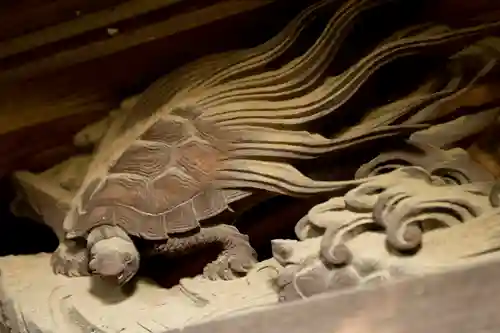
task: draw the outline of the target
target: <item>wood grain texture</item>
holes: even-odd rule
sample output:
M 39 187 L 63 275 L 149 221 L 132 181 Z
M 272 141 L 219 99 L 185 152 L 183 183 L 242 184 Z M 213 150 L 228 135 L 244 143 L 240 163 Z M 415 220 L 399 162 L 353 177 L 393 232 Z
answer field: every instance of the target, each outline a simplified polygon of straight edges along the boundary
M 476 332 L 487 333 L 500 331 L 500 318 L 498 314 L 498 301 L 496 295 L 500 294 L 500 286 L 497 282 L 500 271 L 500 261 L 497 256 L 496 260 L 457 270 L 403 281 L 388 283 L 384 286 L 368 288 L 345 292 L 324 294 L 305 300 L 257 309 L 251 312 L 182 329 L 182 333 L 222 333 L 251 331 L 263 333 L 276 333 L 280 332 L 297 333 L 311 332 L 320 333 L 369 333 L 420 333 L 435 332 L 448 333 L 465 332 L 469 333 Z M 181 332 L 181 330 L 170 330 L 169 332 Z
M 21 149 L 13 153 L 6 154 L 5 162 L 0 168 L 0 175 L 18 168 L 40 169 L 43 165 L 48 166 L 68 157 L 71 138 L 78 130 L 102 116 L 119 104 L 121 98 L 142 90 L 153 80 L 177 67 L 203 55 L 239 48 L 251 47 L 259 44 L 271 37 L 284 26 L 301 8 L 303 4 L 284 1 L 257 1 L 247 1 L 245 6 L 222 17 L 214 11 L 214 1 L 207 2 L 213 14 L 220 18 L 213 20 L 206 19 L 198 26 L 185 26 L 184 31 L 170 30 L 165 24 L 170 25 L 177 20 L 175 13 L 170 13 L 171 20 L 163 21 L 158 17 L 156 23 L 162 25 L 163 36 L 107 56 L 103 56 L 80 64 L 27 79 L 14 82 L 10 81 L 0 85 L 0 150 L 8 152 L 19 142 L 25 143 Z M 237 1 L 222 2 L 225 7 L 236 9 L 235 4 L 243 4 Z M 187 6 L 181 14 L 185 17 L 191 12 Z M 41 161 L 40 155 L 45 156 L 46 161 Z M 33 144 L 33 138 L 37 138 L 37 143 Z M 217 36 L 217 38 L 207 38 L 207 36 Z M 197 47 L 192 47 L 195 40 Z
M 5 40 L 25 34 L 62 22 L 71 20 L 82 14 L 90 13 L 114 6 L 126 0 L 103 0 L 97 1 L 75 0 L 57 0 L 53 1 L 35 0 L 8 0 L 0 2 L 0 40 Z
M 199 9 L 195 8 L 185 12 L 187 8 L 175 8 L 174 13 L 167 11 L 158 17 L 151 16 L 148 20 L 139 26 L 134 25 L 147 9 L 161 6 L 157 2 L 142 6 L 137 5 L 127 7 L 120 11 L 116 9 L 94 13 L 32 34 L 0 45 L 0 70 L 0 82 L 29 78 L 52 71 L 106 56 L 135 47 L 153 40 L 164 38 L 200 27 L 242 13 L 247 13 L 272 3 L 272 0 L 259 0 L 245 1 L 232 0 L 219 2 Z M 118 22 L 128 17 L 132 22 Z
M 0 47 L 1 52 L 11 52 L 12 56 L 0 59 L 0 74 L 5 80 L 0 85 L 0 150 L 8 152 L 1 166 L 0 174 L 19 168 L 39 169 L 43 165 L 50 165 L 68 156 L 71 136 L 84 126 L 118 105 L 120 99 L 141 90 L 157 77 L 204 54 L 257 45 L 272 36 L 307 3 L 303 1 L 263 0 L 241 1 L 243 0 L 217 1 L 185 0 L 182 5 L 166 1 L 161 6 L 157 0 L 148 0 L 146 7 L 137 6 L 137 0 L 105 0 L 97 2 L 74 0 L 43 2 L 36 0 L 4 1 L 0 5 L 0 45 L 11 45 L 10 51 Z M 498 2 L 485 0 L 471 2 L 442 0 L 438 2 L 427 0 L 424 15 L 446 20 L 456 17 L 456 21 L 476 13 L 499 8 Z M 109 22 L 121 32 L 111 37 L 106 30 L 107 26 Z M 18 46 L 14 40 L 31 40 L 31 46 Z M 18 142 L 23 142 L 23 147 L 14 153 L 10 151 Z M 51 35 L 51 43 L 34 37 Z M 196 24 L 188 18 L 205 19 Z M 89 24 L 89 17 L 102 18 Z M 226 8 L 225 12 L 217 14 L 217 8 Z M 149 39 L 148 33 L 152 33 L 157 38 Z M 49 33 L 50 29 L 57 32 L 56 36 Z M 32 145 L 34 136 L 39 142 Z
M 426 0 L 424 12 L 426 16 L 435 20 L 459 26 L 467 24 L 467 19 L 490 19 L 492 20 L 500 18 L 500 2 L 493 0 L 477 0 L 473 1 L 465 0 Z
M 3 58 L 27 51 L 48 44 L 52 43 L 84 33 L 93 30 L 101 28 L 106 28 L 115 23 L 138 16 L 143 15 L 158 9 L 176 4 L 179 0 L 162 1 L 158 0 L 148 0 L 140 2 L 134 1 L 129 1 L 120 3 L 113 7 L 100 10 L 100 11 L 81 14 L 81 10 L 76 9 L 74 14 L 75 16 L 72 20 L 65 21 L 16 37 L 7 40 L 0 44 L 0 58 Z

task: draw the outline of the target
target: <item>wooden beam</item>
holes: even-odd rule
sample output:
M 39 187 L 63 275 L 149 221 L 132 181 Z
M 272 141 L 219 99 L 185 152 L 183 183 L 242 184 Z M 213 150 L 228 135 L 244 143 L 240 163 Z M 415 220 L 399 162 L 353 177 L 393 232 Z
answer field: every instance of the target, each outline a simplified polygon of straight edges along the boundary
M 112 25 L 121 20 L 133 19 L 149 11 L 158 10 L 167 4 L 172 5 L 179 0 L 161 1 L 147 0 L 144 5 L 135 0 L 123 4 L 114 9 L 105 10 L 48 28 L 17 38 L 0 43 L 0 84 L 16 80 L 29 78 L 59 69 L 65 68 L 94 59 L 101 58 L 120 51 L 129 49 L 145 43 L 195 29 L 243 13 L 247 13 L 271 4 L 274 0 L 231 0 L 218 2 L 209 6 L 174 15 L 169 11 L 139 27 L 126 27 L 123 31 Z M 80 34 L 86 32 L 101 29 L 97 35 L 91 37 Z M 75 39 L 61 44 L 56 47 L 53 43 L 71 37 Z M 24 58 L 19 56 L 12 57 L 21 52 L 25 53 Z M 47 46 L 44 52 L 38 50 L 43 45 Z
M 60 61 L 57 55 L 46 59 L 34 57 L 39 61 L 50 65 L 42 70 L 35 68 L 23 79 L 7 80 L 0 84 L 0 148 L 5 157 L 0 165 L 0 175 L 21 168 L 39 170 L 68 157 L 75 150 L 69 148 L 74 134 L 84 126 L 117 107 L 122 98 L 140 91 L 156 78 L 185 63 L 207 54 L 258 45 L 275 35 L 306 3 L 298 2 L 258 0 L 242 1 L 220 1 L 214 4 L 212 0 L 203 8 L 195 7 L 177 14 L 171 13 L 169 19 L 163 20 L 161 15 L 153 22 L 148 21 L 130 34 L 125 33 L 121 36 L 112 37 L 100 42 L 79 43 L 77 48 L 69 48 L 61 53 L 72 54 L 78 57 L 84 54 L 93 59 L 81 62 L 82 58 L 77 59 L 67 58 L 68 62 Z M 148 29 L 159 33 L 158 38 L 144 41 Z M 11 149 L 22 141 L 23 147 L 17 151 Z M 59 69 L 51 67 L 56 60 Z M 36 144 L 28 144 L 37 140 Z M 19 66 L 12 69 L 19 70 Z M 127 47 L 123 43 L 129 43 Z
M 75 13 L 75 18 L 69 21 L 65 21 L 21 36 L 6 40 L 0 43 L 0 59 L 33 49 L 47 44 L 56 42 L 67 38 L 76 36 L 85 32 L 101 28 L 106 28 L 117 22 L 137 16 L 172 5 L 181 0 L 131 0 L 117 5 L 111 8 L 107 8 L 99 11 L 88 14 L 81 14 Z
M 500 19 L 500 2 L 496 0 L 425 0 L 424 3 L 425 8 L 424 13 L 428 18 L 456 26 L 461 26 L 467 24 L 469 19 L 492 20 L 496 20 Z
M 4 0 L 0 2 L 0 40 L 5 40 L 26 34 L 66 21 L 70 21 L 76 18 L 80 15 L 85 15 L 120 4 L 126 0 L 101 0 L 97 1 L 79 0 L 53 0 L 49 1 L 43 0 Z

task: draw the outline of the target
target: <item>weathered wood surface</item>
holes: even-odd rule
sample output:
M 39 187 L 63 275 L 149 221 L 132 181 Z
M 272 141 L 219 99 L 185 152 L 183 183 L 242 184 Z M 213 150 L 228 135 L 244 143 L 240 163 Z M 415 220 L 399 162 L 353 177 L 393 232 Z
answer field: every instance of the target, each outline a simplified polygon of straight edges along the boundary
M 3 1 L 0 10 L 0 149 L 3 153 L 0 175 L 19 168 L 41 169 L 65 158 L 74 152 L 69 143 L 73 134 L 117 105 L 120 98 L 138 91 L 158 76 L 204 54 L 257 45 L 272 36 L 307 3 L 302 1 L 262 0 L 163 1 L 109 0 L 94 2 L 79 0 L 41 2 L 37 0 Z M 463 18 L 488 10 L 488 14 L 500 6 L 498 2 L 485 0 L 471 1 L 427 1 L 426 14 L 439 20 L 464 22 Z M 109 34 L 108 28 L 119 30 L 117 34 Z
M 7 0 L 0 3 L 0 40 L 4 40 L 15 37 L 52 25 L 75 18 L 77 10 L 83 13 L 89 13 L 113 6 L 125 0 L 108 0 L 96 1 L 74 0 L 47 1 L 39 0 Z
M 302 4 L 297 2 L 261 0 L 241 1 L 202 1 L 194 0 L 177 11 L 153 11 L 162 14 L 152 20 L 141 21 L 142 16 L 133 17 L 120 23 L 131 32 L 122 33 L 114 37 L 108 36 L 104 27 L 106 40 L 92 50 L 104 52 L 97 58 L 68 67 L 69 63 L 59 62 L 59 70 L 47 68 L 48 72 L 29 75 L 24 80 L 7 80 L 0 84 L 0 151 L 6 152 L 0 170 L 0 176 L 18 168 L 42 169 L 75 153 L 71 145 L 71 138 L 79 129 L 101 117 L 116 106 L 123 97 L 141 90 L 154 79 L 187 62 L 206 54 L 258 45 L 274 35 L 297 13 Z M 87 46 L 84 34 L 76 37 L 75 43 L 57 44 L 68 48 L 64 52 L 79 51 L 66 59 L 72 62 L 84 53 L 93 56 L 87 49 L 93 40 Z M 0 60 L 0 68 L 6 64 L 4 60 L 22 58 L 23 54 L 32 60 L 45 62 L 60 59 L 56 50 L 46 49 L 52 56 L 42 57 L 43 53 L 37 55 L 37 48 L 31 52 L 26 52 Z M 132 43 L 120 51 L 104 56 L 105 51 L 111 43 L 119 48 L 121 44 L 113 41 L 115 37 L 124 38 Z M 161 34 L 145 41 L 142 34 L 136 34 L 139 22 L 141 30 L 158 24 L 153 30 Z M 0 8 L 0 23 L 4 16 L 20 10 L 22 2 Z M 61 1 L 50 2 L 57 17 L 56 3 L 64 7 Z M 73 0 L 74 6 L 67 4 L 73 10 L 83 3 Z M 11 70 L 20 70 L 25 65 L 15 66 L 11 64 Z M 12 30 L 9 36 L 16 36 L 21 32 Z M 38 5 L 38 11 L 46 7 Z M 0 76 L 8 72 L 1 70 Z M 0 44 L 9 43 L 4 39 Z M 48 22 L 39 25 L 53 24 Z
M 280 332 L 297 333 L 309 332 L 322 333 L 334 332 L 339 333 L 426 333 L 430 332 L 451 333 L 464 332 L 468 333 L 477 332 L 486 333 L 500 331 L 500 316 L 498 316 L 498 297 L 500 290 L 498 279 L 500 275 L 500 261 L 498 257 L 494 260 L 454 271 L 389 283 L 383 286 L 363 289 L 335 294 L 324 294 L 302 301 L 257 309 L 252 312 L 183 329 L 182 333 L 223 333 L 251 331 L 263 333 L 276 333 Z M 173 333 L 181 330 L 170 330 Z
M 436 20 L 454 24 L 457 25 L 463 25 L 467 19 L 472 18 L 489 19 L 500 18 L 500 2 L 493 0 L 477 0 L 473 1 L 465 0 L 425 0 L 425 14 L 429 17 Z
M 236 0 L 215 2 L 211 1 L 167 1 L 149 0 L 144 2 L 129 1 L 112 8 L 74 18 L 73 20 L 47 27 L 0 43 L 0 82 L 31 78 L 88 61 L 101 58 L 157 40 L 164 39 L 242 14 L 252 12 L 272 4 L 273 0 L 263 0 L 241 1 Z M 170 44 L 170 48 L 178 46 L 165 39 Z M 147 57 L 141 57 L 143 61 L 147 61 Z M 218 36 L 210 33 L 209 37 Z

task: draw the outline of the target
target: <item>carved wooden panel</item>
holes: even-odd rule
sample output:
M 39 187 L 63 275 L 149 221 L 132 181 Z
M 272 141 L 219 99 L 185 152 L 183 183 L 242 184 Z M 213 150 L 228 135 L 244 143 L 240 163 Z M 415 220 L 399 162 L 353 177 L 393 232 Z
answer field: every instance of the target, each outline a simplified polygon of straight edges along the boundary
M 500 262 L 497 260 L 487 263 L 454 271 L 401 281 L 396 283 L 389 283 L 383 286 L 340 293 L 323 294 L 309 299 L 276 306 L 270 306 L 224 319 L 184 328 L 182 333 L 222 333 L 251 331 L 263 333 L 276 333 L 280 332 L 297 333 L 309 332 L 322 333 L 385 333 L 389 332 L 400 333 L 423 333 L 430 332 L 453 333 L 459 332 L 476 333 L 491 333 L 500 331 L 500 316 L 498 316 L 498 296 L 500 292 L 500 286 L 497 281 L 500 273 Z M 169 330 L 168 332 L 180 332 L 180 330 Z

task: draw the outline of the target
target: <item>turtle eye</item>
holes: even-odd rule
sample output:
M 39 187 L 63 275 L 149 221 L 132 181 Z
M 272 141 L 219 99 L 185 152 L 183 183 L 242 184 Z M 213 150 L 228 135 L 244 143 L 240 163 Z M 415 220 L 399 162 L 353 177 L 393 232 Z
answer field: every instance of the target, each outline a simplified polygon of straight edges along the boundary
M 132 261 L 132 257 L 131 255 L 127 253 L 126 255 L 125 253 L 124 260 L 126 262 L 130 262 Z

